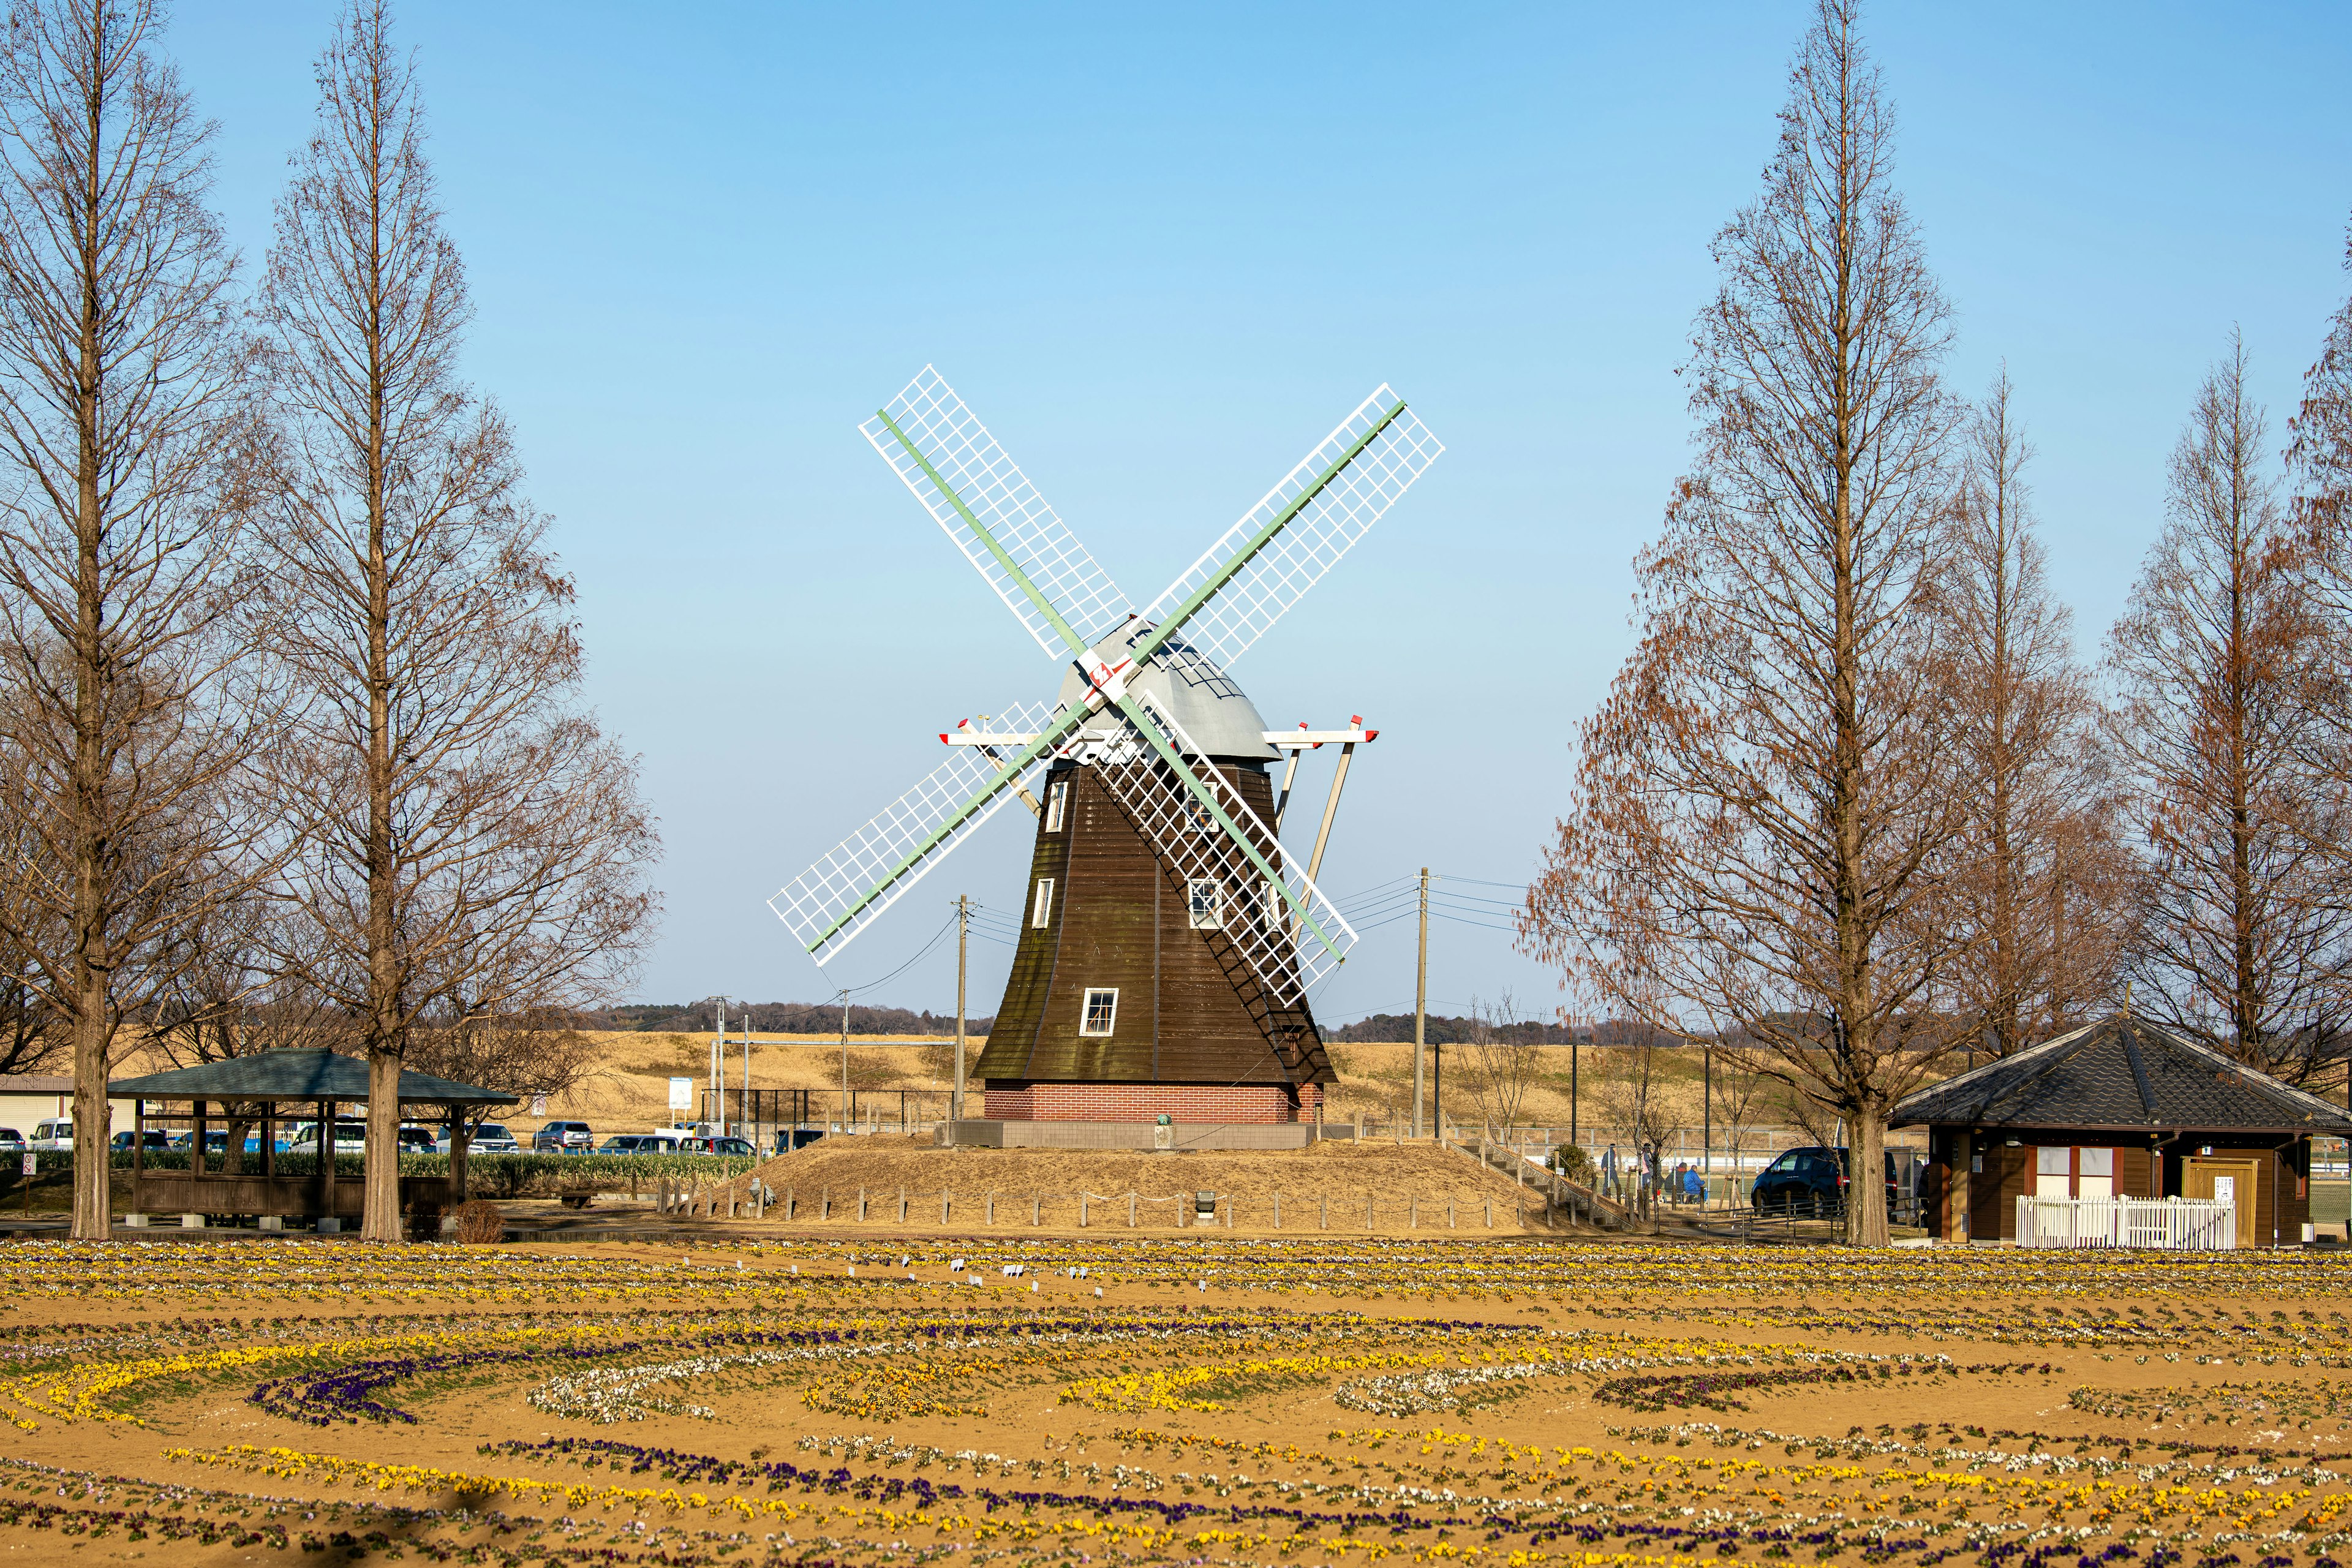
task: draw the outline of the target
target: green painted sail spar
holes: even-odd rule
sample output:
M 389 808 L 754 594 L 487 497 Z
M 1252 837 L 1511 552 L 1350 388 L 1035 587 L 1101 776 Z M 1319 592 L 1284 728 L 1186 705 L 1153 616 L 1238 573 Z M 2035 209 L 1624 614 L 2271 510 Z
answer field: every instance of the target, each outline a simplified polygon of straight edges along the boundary
M 1401 399 L 1146 636 L 1132 661 L 1139 671 L 1190 618 L 1269 543 L 1405 410 Z M 1121 696 L 1114 705 L 1279 896 L 1291 912 L 1335 959 L 1345 959 L 1341 950 L 1303 901 L 1163 736 L 1156 721 L 1137 699 Z M 1015 782 L 1024 772 L 1085 722 L 1089 710 L 1079 707 L 1058 716 L 983 788 L 963 803 L 808 944 L 810 952 L 821 947 L 970 817 Z M 972 534 L 1061 637 L 1091 683 L 1082 662 L 1089 648 L 1057 609 L 884 409 L 877 416 Z

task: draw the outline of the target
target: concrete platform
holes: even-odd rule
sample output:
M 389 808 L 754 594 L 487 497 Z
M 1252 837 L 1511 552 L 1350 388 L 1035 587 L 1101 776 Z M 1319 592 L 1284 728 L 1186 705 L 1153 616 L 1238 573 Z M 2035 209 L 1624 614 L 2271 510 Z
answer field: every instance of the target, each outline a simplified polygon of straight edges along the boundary
M 1180 1123 L 1165 1129 L 1151 1122 L 991 1120 L 961 1120 L 940 1124 L 939 1145 L 972 1147 L 1185 1152 L 1216 1150 L 1276 1151 L 1304 1149 L 1318 1141 L 1321 1130 L 1313 1122 L 1265 1123 Z

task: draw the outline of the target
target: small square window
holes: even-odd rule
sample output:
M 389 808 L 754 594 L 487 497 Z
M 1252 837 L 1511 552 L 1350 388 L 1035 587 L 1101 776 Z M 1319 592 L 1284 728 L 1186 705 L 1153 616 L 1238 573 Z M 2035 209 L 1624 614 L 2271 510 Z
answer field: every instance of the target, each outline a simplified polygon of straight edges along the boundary
M 1269 880 L 1261 884 L 1261 906 L 1263 922 L 1270 929 L 1277 928 L 1282 924 L 1283 904 L 1281 893 L 1274 882 Z
M 1192 879 L 1188 882 L 1190 927 L 1196 930 L 1220 930 L 1223 924 L 1223 889 L 1219 882 L 1212 879 Z
M 1051 784 L 1048 787 L 1044 829 L 1045 833 L 1057 833 L 1063 830 L 1066 808 L 1068 784 L 1065 781 Z
M 1040 879 L 1035 886 L 1030 924 L 1034 929 L 1045 929 L 1047 925 L 1052 908 L 1054 883 L 1051 879 Z
M 1110 1037 L 1114 1031 L 1118 991 L 1115 988 L 1088 988 L 1085 993 L 1079 1034 L 1090 1037 Z

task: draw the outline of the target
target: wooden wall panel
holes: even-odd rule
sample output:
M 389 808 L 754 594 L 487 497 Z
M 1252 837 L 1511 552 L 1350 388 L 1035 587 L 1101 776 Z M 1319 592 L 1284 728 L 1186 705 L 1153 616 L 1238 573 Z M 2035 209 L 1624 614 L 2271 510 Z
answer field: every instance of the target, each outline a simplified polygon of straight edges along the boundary
M 1251 1008 L 1256 984 L 1241 954 L 1223 933 L 1192 930 L 1183 880 L 1159 858 L 1088 767 L 1062 763 L 1047 778 L 1070 786 L 1064 829 L 1048 835 L 1041 819 L 1022 909 L 1023 928 L 1005 995 L 974 1076 L 992 1080 L 1239 1083 L 1328 1082 L 1335 1080 L 1310 1015 L 1302 1006 L 1270 1028 Z M 1108 1039 L 1078 1033 L 1087 989 L 1111 986 L 1120 993 L 1115 1032 Z M 1272 786 L 1263 768 L 1227 765 L 1225 777 L 1263 818 L 1272 816 Z M 1051 875 L 1057 884 L 1048 928 L 1034 931 L 1025 921 L 1037 879 Z

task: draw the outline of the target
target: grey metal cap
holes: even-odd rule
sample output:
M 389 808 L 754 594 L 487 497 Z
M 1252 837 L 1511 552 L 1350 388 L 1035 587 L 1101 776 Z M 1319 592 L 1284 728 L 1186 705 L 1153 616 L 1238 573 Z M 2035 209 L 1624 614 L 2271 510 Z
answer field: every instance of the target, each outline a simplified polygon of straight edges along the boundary
M 1172 715 L 1207 758 L 1261 763 L 1273 760 L 1280 754 L 1264 740 L 1268 726 L 1249 699 L 1223 669 L 1179 638 L 1165 643 L 1151 663 L 1130 685 L 1129 689 L 1149 693 Z M 1139 617 L 1094 647 L 1093 653 L 1108 664 L 1127 660 L 1152 626 Z M 1074 665 L 1066 671 L 1057 700 L 1065 708 L 1082 706 L 1088 689 Z M 1124 724 L 1113 712 L 1087 731 L 1124 730 Z

